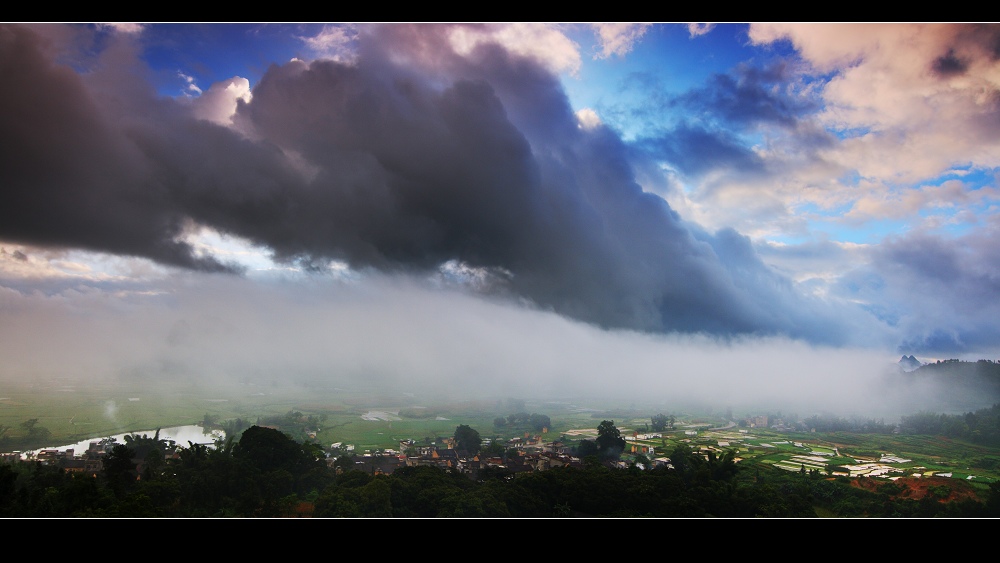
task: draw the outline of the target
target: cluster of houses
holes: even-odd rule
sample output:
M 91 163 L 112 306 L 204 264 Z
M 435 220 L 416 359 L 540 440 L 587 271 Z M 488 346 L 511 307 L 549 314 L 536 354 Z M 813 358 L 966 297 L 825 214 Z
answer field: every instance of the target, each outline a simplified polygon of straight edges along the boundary
M 540 471 L 561 467 L 582 467 L 582 460 L 572 455 L 571 447 L 560 441 L 544 442 L 541 435 L 526 435 L 522 438 L 516 437 L 505 442 L 502 456 L 466 452 L 458 448 L 454 438 L 444 438 L 432 445 L 421 445 L 412 440 L 400 440 L 398 450 L 389 449 L 357 454 L 352 445 L 339 443 L 331 445 L 331 451 L 328 455 L 328 462 L 332 467 L 340 456 L 345 454 L 353 458 L 356 468 L 372 475 L 389 474 L 402 467 L 429 466 L 456 471 L 476 480 L 483 469 L 492 468 L 515 474 Z M 106 444 L 96 441 L 90 443 L 88 450 L 78 456 L 73 449 L 60 450 L 52 449 L 39 450 L 31 459 L 43 465 L 55 465 L 71 472 L 84 472 L 95 475 L 102 470 L 102 458 L 106 452 Z M 633 434 L 627 437 L 631 443 L 626 448 L 626 453 L 647 455 L 653 465 L 668 464 L 670 459 L 654 457 L 653 446 L 637 443 L 641 439 L 660 438 L 659 434 Z M 627 466 L 627 462 L 619 462 L 623 468 Z M 8 455 L 21 457 L 18 453 Z
M 569 449 L 561 442 L 543 442 L 540 436 L 522 438 L 517 438 L 505 444 L 506 455 L 500 456 L 487 456 L 483 454 L 471 454 L 457 448 L 453 438 L 444 438 L 439 445 L 418 445 L 412 440 L 401 441 L 399 450 L 388 450 L 355 454 L 351 445 L 333 444 L 335 450 L 349 454 L 354 460 L 356 468 L 371 474 L 389 474 L 401 467 L 428 466 L 455 470 L 476 479 L 483 468 L 492 467 L 506 470 L 514 474 L 526 472 L 541 471 L 564 466 L 581 467 L 581 459 L 572 456 Z M 39 450 L 31 460 L 42 464 L 59 466 L 70 472 L 83 472 L 96 475 L 102 468 L 102 457 L 106 452 L 103 444 L 91 441 L 89 449 L 81 455 L 76 455 L 74 449 L 59 450 L 55 449 Z M 327 462 L 333 465 L 338 456 L 330 455 Z M 10 454 L 20 459 L 20 453 Z
M 399 449 L 353 456 L 357 468 L 370 474 L 388 474 L 401 467 L 430 466 L 446 469 L 453 469 L 476 480 L 483 468 L 494 468 L 514 474 L 542 471 L 560 467 L 583 467 L 583 461 L 573 455 L 571 447 L 560 441 L 544 442 L 541 436 L 527 436 L 523 438 L 514 438 L 504 443 L 504 456 L 491 456 L 484 454 L 472 454 L 456 448 L 454 438 L 443 438 L 440 445 L 418 445 L 412 440 L 401 440 Z M 634 443 L 626 446 L 626 453 L 646 455 L 653 466 L 669 465 L 669 458 L 654 456 L 654 448 L 649 445 Z M 628 440 L 634 442 L 640 439 L 651 439 L 660 435 L 631 435 Z M 629 465 L 628 461 L 608 461 L 609 465 L 626 469 Z
M 542 442 L 540 435 L 523 439 L 517 438 L 505 444 L 505 456 L 488 456 L 481 453 L 475 455 L 457 448 L 453 438 L 443 438 L 441 445 L 418 445 L 412 440 L 401 440 L 399 449 L 353 456 L 356 468 L 371 474 L 390 474 L 397 469 L 403 467 L 430 466 L 448 470 L 454 470 L 476 480 L 483 468 L 494 468 L 508 471 L 513 474 L 546 470 L 562 466 L 581 467 L 582 463 L 580 459 L 571 455 L 569 448 L 561 442 Z
M 90 443 L 88 449 L 81 455 L 75 455 L 75 449 L 71 448 L 65 450 L 51 449 L 42 449 L 32 455 L 31 460 L 46 465 L 56 465 L 70 472 L 96 474 L 102 470 L 102 457 L 105 453 L 104 445 L 96 441 Z M 11 463 L 21 460 L 23 455 L 19 452 L 0 454 L 0 462 Z

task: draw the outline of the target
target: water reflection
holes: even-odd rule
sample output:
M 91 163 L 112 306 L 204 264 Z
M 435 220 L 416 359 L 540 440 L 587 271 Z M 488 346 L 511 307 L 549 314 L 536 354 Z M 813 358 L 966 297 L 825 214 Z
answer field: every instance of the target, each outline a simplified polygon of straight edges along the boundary
M 190 443 L 207 445 L 211 447 L 218 438 L 224 438 L 225 434 L 222 430 L 213 430 L 207 431 L 204 427 L 196 425 L 181 426 L 159 429 L 159 438 L 163 440 L 174 441 L 178 447 L 189 447 Z M 22 459 L 35 455 L 42 450 L 54 450 L 65 451 L 69 449 L 74 449 L 74 455 L 80 455 L 88 450 L 92 442 L 97 442 L 110 437 L 108 436 L 99 436 L 86 439 L 76 443 L 60 446 L 49 446 L 22 453 Z M 156 429 L 122 433 L 110 436 L 116 443 L 124 443 L 124 437 L 131 434 L 140 436 L 144 434 L 152 438 L 156 433 Z

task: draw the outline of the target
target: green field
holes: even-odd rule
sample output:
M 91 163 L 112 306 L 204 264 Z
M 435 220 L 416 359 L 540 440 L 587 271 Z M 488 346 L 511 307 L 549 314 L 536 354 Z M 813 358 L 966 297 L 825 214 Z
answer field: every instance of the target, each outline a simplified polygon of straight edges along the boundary
M 0 384 L 0 430 L 5 430 L 0 435 L 12 449 L 31 449 L 50 445 L 70 443 L 89 438 L 158 428 L 201 423 L 207 414 L 222 420 L 238 417 L 255 417 L 284 412 L 298 405 L 298 401 L 280 394 L 261 394 L 203 387 L 196 385 L 152 392 L 146 386 L 99 384 L 80 385 L 56 382 L 41 382 L 32 384 Z M 32 419 L 37 419 L 36 429 L 43 429 L 33 440 L 21 425 Z
M 218 422 L 240 418 L 249 422 L 267 424 L 269 420 L 294 412 L 317 419 L 315 441 L 325 446 L 338 442 L 355 445 L 357 451 L 398 448 L 400 440 L 421 440 L 452 436 L 457 425 L 465 424 L 477 429 L 484 438 L 523 436 L 524 427 L 495 428 L 494 419 L 512 414 L 509 397 L 458 401 L 430 396 L 420 397 L 409 394 L 350 390 L 334 387 L 287 388 L 247 386 L 217 387 L 189 384 L 152 391 L 150 385 L 96 384 L 81 385 L 57 381 L 47 381 L 30 384 L 0 384 L 0 446 L 3 451 L 32 449 L 122 433 L 201 423 L 207 417 Z M 582 428 L 596 428 L 600 421 L 592 412 L 572 405 L 524 401 L 519 407 L 526 412 L 546 414 L 553 420 L 546 437 L 555 440 L 565 431 Z M 306 428 L 294 424 L 284 430 L 298 439 L 305 439 L 298 432 Z M 24 423 L 37 418 L 34 436 L 28 434 Z M 392 415 L 376 419 L 364 416 L 372 412 Z
M 235 420 L 276 426 L 299 441 L 311 440 L 328 449 L 334 443 L 354 446 L 354 451 L 397 450 L 402 439 L 428 444 L 453 435 L 457 425 L 470 425 L 485 439 L 507 439 L 538 433 L 524 425 L 495 426 L 494 419 L 520 411 L 547 415 L 552 422 L 542 440 L 574 443 L 593 434 L 601 420 L 613 420 L 624 437 L 631 438 L 634 432 L 649 432 L 650 417 L 665 409 L 591 403 L 547 402 L 499 397 L 458 400 L 443 397 L 329 387 L 287 388 L 247 385 L 224 388 L 190 384 L 150 392 L 150 385 L 97 384 L 83 385 L 51 381 L 24 385 L 0 384 L 0 451 L 28 450 L 116 434 L 200 423 L 206 418 L 219 422 Z M 909 474 L 951 473 L 954 478 L 973 477 L 975 484 L 983 486 L 1000 478 L 1000 449 L 931 436 L 870 434 L 781 432 L 767 428 L 710 430 L 728 424 L 721 416 L 676 411 L 676 427 L 660 433 L 660 437 L 640 442 L 629 441 L 624 458 L 629 460 L 645 446 L 649 458 L 666 456 L 679 444 L 707 451 L 733 450 L 743 462 L 765 463 L 791 470 L 819 470 L 875 460 L 885 453 L 910 461 L 893 465 Z M 29 434 L 23 423 L 36 418 L 34 435 Z M 821 462 L 795 456 L 805 455 L 822 457 Z

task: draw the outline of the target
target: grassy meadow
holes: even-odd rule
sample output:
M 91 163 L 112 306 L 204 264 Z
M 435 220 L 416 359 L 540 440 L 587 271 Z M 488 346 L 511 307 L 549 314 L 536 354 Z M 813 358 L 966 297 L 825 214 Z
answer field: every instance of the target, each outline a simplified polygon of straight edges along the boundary
M 331 387 L 289 388 L 248 385 L 224 387 L 191 383 L 156 389 L 146 384 L 108 383 L 77 384 L 56 380 L 16 384 L 0 382 L 0 447 L 3 451 L 24 450 L 71 443 L 91 438 L 184 425 L 201 424 L 206 418 L 218 422 L 240 418 L 250 423 L 273 424 L 289 413 L 297 412 L 313 420 L 312 429 L 318 429 L 314 439 L 325 447 L 335 443 L 353 444 L 357 451 L 398 448 L 400 440 L 432 440 L 453 435 L 457 425 L 466 424 L 479 431 L 483 438 L 510 438 L 524 433 L 524 427 L 496 428 L 493 420 L 520 411 L 550 415 L 553 424 L 546 436 L 556 440 L 563 431 L 582 428 L 596 428 L 600 421 L 592 411 L 566 404 L 521 402 L 517 404 L 506 398 L 469 400 L 456 400 Z M 304 439 L 296 432 L 302 428 L 287 429 L 297 439 Z M 33 419 L 34 427 L 31 432 L 24 425 Z
M 697 449 L 735 450 L 739 459 L 794 469 L 802 466 L 802 455 L 827 455 L 827 462 L 809 462 L 809 468 L 840 467 L 858 462 L 876 460 L 884 453 L 911 460 L 896 466 L 910 474 L 950 473 L 956 478 L 972 478 L 980 487 L 1000 478 L 1000 449 L 934 436 L 885 434 L 780 432 L 768 428 L 709 430 L 726 424 L 725 416 L 674 411 L 665 408 L 535 401 L 507 398 L 451 399 L 440 397 L 334 387 L 289 388 L 248 385 L 224 387 L 190 383 L 152 391 L 150 385 L 117 383 L 80 385 L 56 381 L 38 381 L 20 385 L 0 383 L 0 451 L 7 452 L 58 446 L 92 438 L 185 425 L 202 424 L 206 417 L 217 423 L 234 420 L 276 426 L 297 440 L 313 440 L 328 450 L 335 443 L 354 446 L 354 452 L 397 449 L 402 439 L 428 444 L 453 435 L 458 424 L 475 428 L 484 439 L 509 439 L 537 433 L 524 424 L 496 426 L 494 420 L 519 412 L 547 415 L 552 423 L 543 436 L 544 441 L 562 440 L 571 444 L 596 436 L 596 428 L 602 420 L 612 420 L 625 438 L 649 431 L 652 416 L 659 413 L 676 415 L 676 426 L 650 441 L 629 442 L 625 457 L 631 459 L 632 445 L 652 447 L 653 457 L 666 456 L 680 443 Z M 34 420 L 31 430 L 24 423 Z

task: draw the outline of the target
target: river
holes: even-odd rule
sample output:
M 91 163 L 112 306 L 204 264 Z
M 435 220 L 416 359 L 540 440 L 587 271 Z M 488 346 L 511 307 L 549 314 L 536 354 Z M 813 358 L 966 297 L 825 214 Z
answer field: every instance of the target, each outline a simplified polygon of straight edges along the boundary
M 178 446 L 189 447 L 189 443 L 213 445 L 216 439 L 225 435 L 221 430 L 213 430 L 206 432 L 202 426 L 196 425 L 186 425 L 160 429 L 159 438 L 165 440 L 173 440 Z M 81 455 L 88 450 L 90 443 L 99 441 L 110 436 L 98 436 L 100 437 L 89 438 L 76 443 L 60 446 L 50 446 L 22 453 L 22 460 L 31 455 L 37 454 L 41 450 L 54 450 L 64 451 L 70 449 L 74 449 L 74 455 Z M 156 429 L 142 430 L 112 435 L 116 442 L 123 443 L 125 435 L 147 435 L 152 438 L 156 433 Z

